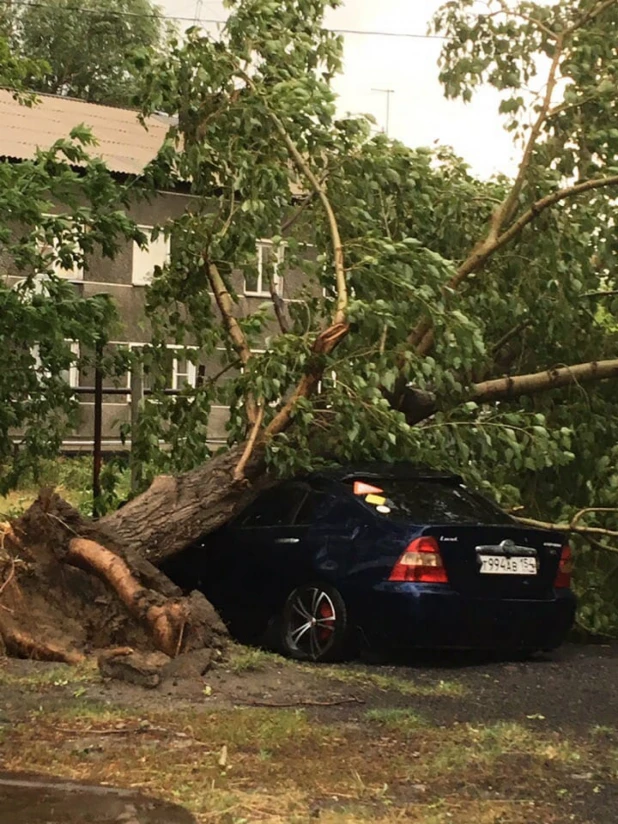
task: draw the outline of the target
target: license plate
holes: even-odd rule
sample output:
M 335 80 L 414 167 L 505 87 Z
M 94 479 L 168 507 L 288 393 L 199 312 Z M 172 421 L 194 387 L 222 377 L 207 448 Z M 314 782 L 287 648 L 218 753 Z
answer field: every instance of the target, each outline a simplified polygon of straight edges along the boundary
M 503 574 L 526 575 L 537 575 L 537 560 L 533 557 L 513 557 L 485 555 L 481 557 L 481 574 Z

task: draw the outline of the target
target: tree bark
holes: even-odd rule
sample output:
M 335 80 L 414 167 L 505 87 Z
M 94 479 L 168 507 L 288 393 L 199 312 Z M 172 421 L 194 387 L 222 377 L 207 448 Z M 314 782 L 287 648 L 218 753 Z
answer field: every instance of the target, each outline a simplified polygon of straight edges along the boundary
M 175 554 L 204 534 L 224 524 L 251 499 L 256 488 L 251 484 L 263 485 L 265 470 L 263 446 L 256 446 L 243 469 L 244 478 L 242 482 L 235 481 L 234 473 L 243 456 L 245 445 L 241 444 L 192 471 L 176 476 L 161 476 L 155 479 L 150 488 L 117 511 L 99 521 L 97 527 L 100 534 L 132 550 L 155 565 Z
M 598 361 L 551 369 L 542 372 L 502 378 L 483 382 L 475 385 L 473 398 L 481 402 L 495 401 L 501 399 L 509 399 L 523 395 L 530 395 L 571 385 L 614 378 L 618 377 L 618 359 L 603 361 Z

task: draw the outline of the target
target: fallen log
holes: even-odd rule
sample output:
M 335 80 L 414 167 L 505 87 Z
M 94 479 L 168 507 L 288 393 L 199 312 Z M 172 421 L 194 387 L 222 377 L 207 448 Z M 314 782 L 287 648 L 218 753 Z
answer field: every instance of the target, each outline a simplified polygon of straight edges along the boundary
M 159 476 L 146 491 L 115 512 L 97 522 L 98 534 L 103 544 L 108 545 L 106 539 L 129 548 L 136 554 L 156 565 L 175 554 L 204 534 L 224 524 L 250 501 L 256 490 L 268 483 L 265 473 L 264 448 L 258 445 L 254 448 L 243 467 L 243 481 L 235 478 L 236 469 L 246 453 L 246 445 L 240 444 L 192 471 L 176 476 Z

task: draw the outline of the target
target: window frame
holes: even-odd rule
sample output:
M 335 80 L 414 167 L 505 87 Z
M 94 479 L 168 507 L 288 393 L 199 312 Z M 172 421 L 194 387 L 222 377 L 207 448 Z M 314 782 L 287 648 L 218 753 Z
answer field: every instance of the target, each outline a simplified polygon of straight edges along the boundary
M 133 241 L 131 262 L 131 286 L 146 287 L 152 285 L 154 274 L 154 270 L 156 266 L 165 266 L 169 261 L 171 253 L 171 238 L 161 231 L 155 241 L 152 240 L 152 233 L 155 227 L 152 225 L 138 224 L 138 228 L 149 235 L 149 244 L 147 249 L 142 249 L 135 240 Z M 154 262 L 153 266 L 138 278 L 136 274 L 136 265 L 139 255 L 143 255 L 152 254 L 157 246 L 153 247 L 153 243 L 157 245 L 162 241 L 165 247 L 165 254 L 162 263 L 158 259 Z M 148 271 L 152 272 L 148 277 Z
M 273 240 L 264 238 L 266 239 L 259 239 L 256 244 L 257 277 L 256 290 L 247 289 L 246 275 L 243 275 L 243 294 L 248 297 L 252 297 L 271 298 L 271 292 L 268 284 L 264 285 L 264 265 L 265 263 L 263 254 L 265 249 L 273 249 L 274 245 Z M 277 258 L 274 264 L 273 273 L 273 279 L 275 291 L 278 296 L 282 296 L 283 286 L 283 277 L 279 272 L 285 260 L 285 251 L 287 247 L 287 243 L 283 241 L 276 246 L 277 254 Z

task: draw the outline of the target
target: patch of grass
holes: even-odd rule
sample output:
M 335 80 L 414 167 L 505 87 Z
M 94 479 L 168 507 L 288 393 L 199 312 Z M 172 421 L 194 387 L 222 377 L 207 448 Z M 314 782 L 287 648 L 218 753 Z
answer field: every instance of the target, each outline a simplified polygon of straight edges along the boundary
M 0 686 L 17 687 L 29 692 L 39 692 L 52 687 L 62 687 L 74 685 L 82 685 L 89 682 L 96 682 L 100 679 L 96 662 L 92 661 L 86 661 L 74 666 L 62 664 L 29 663 L 29 671 L 21 672 L 17 670 L 4 668 L 0 670 Z
M 229 659 L 225 667 L 227 670 L 235 674 L 261 671 L 266 669 L 270 666 L 276 666 L 281 667 L 289 664 L 288 660 L 279 655 L 259 648 L 247 647 L 239 645 L 234 645 L 231 651 Z
M 0 496 L 0 519 L 15 519 L 25 512 L 37 497 L 41 487 L 53 487 L 67 501 L 85 514 L 91 514 L 92 506 L 92 456 L 64 457 L 60 456 L 56 459 L 48 459 L 41 461 L 35 474 L 31 471 L 21 479 L 19 486 L 5 496 Z
M 414 731 L 428 727 L 429 723 L 427 719 L 416 711 L 405 708 L 377 708 L 369 710 L 364 714 L 364 718 L 371 723 L 379 724 L 395 731 L 405 732 Z
M 256 753 L 262 750 L 273 751 L 288 742 L 300 742 L 314 736 L 317 732 L 316 726 L 311 724 L 303 710 L 284 710 L 276 712 L 260 708 L 243 708 L 234 710 L 223 710 L 196 719 L 193 713 L 191 718 L 187 718 L 191 728 L 201 739 L 237 747 L 249 745 Z
M 580 753 L 573 746 L 571 742 L 555 735 L 551 737 L 516 722 L 501 721 L 493 725 L 481 728 L 467 727 L 472 741 L 488 758 L 512 754 L 533 756 L 566 764 L 579 761 L 581 757 Z
M 95 723 L 99 726 L 103 727 L 126 723 L 129 718 L 138 723 L 139 719 L 134 710 L 128 708 L 116 706 L 106 702 L 83 698 L 65 705 L 50 713 L 45 713 L 45 719 L 53 719 L 55 723 L 63 726 L 70 722 L 78 722 L 75 726 L 80 727 L 79 722 L 84 722 L 84 727 L 88 727 Z
M 516 722 L 501 722 L 487 726 L 457 725 L 453 734 L 444 737 L 444 744 L 423 761 L 436 775 L 457 772 L 463 775 L 471 769 L 478 772 L 485 770 L 493 770 L 498 762 L 503 761 L 507 762 L 513 759 L 526 759 L 531 772 L 535 763 L 540 764 L 552 763 L 561 766 L 572 765 L 581 761 L 582 756 L 579 750 L 572 742 L 557 735 L 540 733 Z
M 591 734 L 596 737 L 603 738 L 611 739 L 616 737 L 618 730 L 614 727 L 607 725 L 596 725 L 591 728 Z
M 422 683 L 392 675 L 345 667 L 323 667 L 314 671 L 321 676 L 342 682 L 362 686 L 372 686 L 386 692 L 395 692 L 407 696 L 441 696 L 455 698 L 467 697 L 469 691 L 464 685 L 456 681 L 440 680 L 434 683 Z

